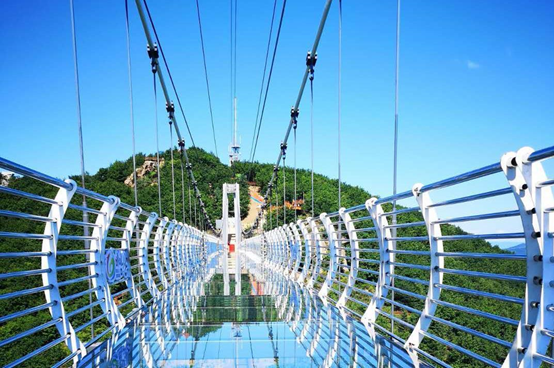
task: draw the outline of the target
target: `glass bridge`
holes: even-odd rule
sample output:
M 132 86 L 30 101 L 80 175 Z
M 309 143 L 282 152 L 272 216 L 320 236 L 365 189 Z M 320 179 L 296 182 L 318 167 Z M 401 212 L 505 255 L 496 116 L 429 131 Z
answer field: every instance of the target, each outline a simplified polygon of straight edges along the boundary
M 60 180 L 0 157 L 0 167 L 18 175 L 0 188 L 0 365 L 31 367 L 360 367 L 546 367 L 554 364 L 554 242 L 553 147 L 535 151 L 526 147 L 504 154 L 499 162 L 430 184 L 415 184 L 412 189 L 386 198 L 369 198 L 366 203 L 294 222 L 249 236 L 241 231 L 238 201 L 238 185 L 224 185 L 222 230 L 219 236 L 121 202 L 119 198 L 80 188 L 73 180 Z M 521 241 L 524 253 L 510 253 L 488 243 L 501 239 Z M 483 232 L 469 233 L 454 225 L 486 221 Z M 235 227 L 228 215 L 227 193 L 235 196 Z M 487 201 L 488 213 L 475 213 L 475 201 Z M 234 238 L 234 251 L 228 240 Z
M 166 367 L 340 367 L 354 366 L 371 367 L 412 367 L 413 363 L 404 348 L 387 337 L 377 335 L 369 336 L 364 325 L 294 282 L 283 278 L 275 284 L 261 283 L 245 274 L 242 281 L 243 295 L 223 295 L 223 278 L 215 276 L 208 282 L 199 282 L 194 288 L 195 295 L 190 295 L 191 287 L 185 282 L 180 282 L 165 295 L 154 301 L 150 310 L 132 321 L 111 340 L 107 340 L 95 348 L 81 366 L 124 367 L 128 366 L 145 367 L 155 366 Z M 278 290 L 278 294 L 266 295 L 263 290 Z

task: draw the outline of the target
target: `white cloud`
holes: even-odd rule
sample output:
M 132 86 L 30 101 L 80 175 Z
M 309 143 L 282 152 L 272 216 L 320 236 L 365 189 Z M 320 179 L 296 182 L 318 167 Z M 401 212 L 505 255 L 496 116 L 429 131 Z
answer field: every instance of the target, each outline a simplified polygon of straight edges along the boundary
M 470 60 L 467 60 L 466 64 L 468 69 L 478 69 L 482 66 L 481 65 L 477 63 Z

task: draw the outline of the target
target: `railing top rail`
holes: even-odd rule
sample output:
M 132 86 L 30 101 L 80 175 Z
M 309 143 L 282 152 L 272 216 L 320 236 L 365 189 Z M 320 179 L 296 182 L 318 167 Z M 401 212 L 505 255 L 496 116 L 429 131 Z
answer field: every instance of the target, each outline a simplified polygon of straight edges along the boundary
M 51 185 L 66 189 L 71 189 L 72 185 L 62 180 L 50 176 L 24 166 L 13 162 L 4 158 L 0 157 L 0 167 L 3 167 L 8 170 L 21 175 L 33 178 Z
M 422 193 L 432 190 L 439 189 L 458 184 L 497 173 L 502 171 L 500 161 L 483 167 L 448 178 L 432 183 L 423 186 L 420 190 Z M 534 152 L 528 157 L 529 162 L 533 162 L 545 159 L 554 156 L 554 145 Z M 388 203 L 408 198 L 412 196 L 412 191 L 410 190 L 404 192 L 389 196 L 377 199 L 376 204 Z M 347 213 L 363 209 L 365 205 L 361 204 L 345 209 Z M 338 214 L 338 211 L 328 214 L 330 216 Z
M 544 159 L 549 158 L 554 156 L 554 146 L 552 146 L 539 150 L 535 151 L 531 154 L 529 155 L 528 160 L 531 162 L 539 161 Z

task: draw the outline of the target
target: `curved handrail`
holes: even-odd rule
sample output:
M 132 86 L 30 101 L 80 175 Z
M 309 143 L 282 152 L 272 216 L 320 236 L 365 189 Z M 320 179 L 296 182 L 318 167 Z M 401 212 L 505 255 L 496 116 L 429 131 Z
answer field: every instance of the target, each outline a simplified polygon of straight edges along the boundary
M 372 198 L 366 203 L 268 231 L 263 235 L 243 240 L 246 250 L 256 257 L 244 262 L 261 276 L 267 275 L 268 290 L 275 293 L 291 292 L 290 282 L 298 282 L 314 295 L 332 286 L 341 297 L 325 299 L 337 306 L 343 315 L 365 323 L 368 334 L 379 331 L 410 350 L 415 366 L 422 359 L 441 365 L 447 365 L 426 349 L 425 340 L 431 340 L 479 362 L 493 366 L 533 366 L 554 361 L 546 355 L 554 335 L 554 210 L 553 179 L 548 177 L 542 163 L 554 157 L 554 147 L 536 151 L 526 147 L 507 154 L 497 163 L 427 185 L 417 184 L 412 190 L 383 198 Z M 57 193 L 51 196 L 0 186 L 0 195 L 50 206 L 49 215 L 26 213 L 13 200 L 8 208 L 0 208 L 0 216 L 10 218 L 0 230 L 0 238 L 23 242 L 23 247 L 0 253 L 0 259 L 27 259 L 36 269 L 18 268 L 21 263 L 12 262 L 7 272 L 0 274 L 0 282 L 21 277 L 41 277 L 42 285 L 0 295 L 0 302 L 31 295 L 45 295 L 43 304 L 12 311 L 0 317 L 2 323 L 45 312 L 51 313 L 48 321 L 0 341 L 0 348 L 55 325 L 59 336 L 46 345 L 14 360 L 9 366 L 20 364 L 63 342 L 69 347 L 69 353 L 57 366 L 84 358 L 89 346 L 108 334 L 115 334 L 152 304 L 152 300 L 163 295 L 183 292 L 172 286 L 185 281 L 187 292 L 175 296 L 187 301 L 170 309 L 185 324 L 196 304 L 191 295 L 202 293 L 202 281 L 212 277 L 224 252 L 219 240 L 194 228 L 123 203 L 118 199 L 80 188 L 73 182 L 60 180 L 0 158 L 0 166 L 44 184 L 44 193 Z M 504 361 L 468 349 L 432 332 L 434 324 L 497 345 L 507 353 Z M 496 239 L 522 239 L 526 247 L 526 255 L 472 251 L 459 245 Z M 109 284 L 105 262 L 107 242 L 132 255 L 126 262 L 130 272 L 115 284 Z M 519 219 L 522 229 L 508 232 L 498 229 L 476 234 L 461 232 L 450 225 L 507 218 Z M 488 319 L 504 326 L 501 335 L 467 326 L 439 311 L 445 308 L 459 314 Z M 482 214 L 460 213 L 460 208 L 482 200 L 501 200 L 512 209 Z M 10 231 L 9 226 L 15 221 L 46 224 L 40 231 L 26 233 Z M 460 297 L 484 299 L 492 306 L 506 306 L 506 313 L 500 308 L 476 308 L 456 302 Z M 338 216 L 346 228 L 347 239 L 337 239 L 338 230 L 330 219 Z M 493 280 L 492 285 L 512 285 L 507 289 L 479 290 L 480 280 Z M 89 209 L 70 202 L 76 193 L 92 199 Z M 498 260 L 513 262 L 514 266 L 500 273 L 491 265 Z M 453 259 L 475 259 L 476 270 L 463 268 Z M 393 201 L 402 202 L 397 206 L 398 224 L 390 225 L 392 213 L 389 208 Z M 74 317 L 92 311 L 96 306 L 102 310 L 84 323 Z M 479 192 L 460 195 L 467 187 L 459 185 L 476 181 Z M 387 322 L 408 330 L 410 335 L 405 341 Z M 95 335 L 83 342 L 81 331 L 95 326 Z M 292 259 L 292 244 L 302 246 L 301 258 Z M 73 220 L 84 211 L 93 217 L 91 222 Z M 84 227 L 93 228 L 91 236 L 76 235 Z M 38 240 L 43 242 L 39 252 L 29 246 Z M 293 309 L 281 311 L 291 319 Z M 391 230 L 394 226 L 399 234 L 393 239 Z M 450 197 L 443 194 L 446 188 L 452 188 Z M 92 302 L 77 305 L 90 296 Z M 252 259 L 262 260 L 262 269 Z M 324 285 L 317 281 L 326 274 Z M 342 251 L 343 241 L 351 245 Z M 389 313 L 393 307 L 403 313 Z M 346 266 L 348 274 L 338 275 Z M 348 277 L 344 284 L 338 276 Z M 407 320 L 406 315 L 418 317 Z
M 368 333 L 373 334 L 373 328 L 383 332 L 412 352 L 413 363 L 418 366 L 420 358 L 447 366 L 421 343 L 428 339 L 442 344 L 455 351 L 490 366 L 515 367 L 539 366 L 541 362 L 553 364 L 554 360 L 546 355 L 554 335 L 554 244 L 554 197 L 552 191 L 554 180 L 546 175 L 541 162 L 554 156 L 554 146 L 540 151 L 524 148 L 517 152 L 505 154 L 499 162 L 427 185 L 416 184 L 413 189 L 393 196 L 371 199 L 364 205 L 359 205 L 321 216 L 329 241 L 336 241 L 329 229 L 329 217 L 342 213 L 350 240 L 355 239 L 360 253 L 352 258 L 358 262 L 350 272 L 348 284 L 337 306 L 347 315 L 365 322 Z M 298 281 L 308 280 L 307 287 L 315 293 L 321 290 L 312 280 L 319 274 L 317 268 L 321 261 L 322 247 L 318 233 L 323 230 L 312 219 L 308 219 L 310 231 L 302 229 L 303 220 L 298 221 L 306 243 L 306 249 L 311 250 L 315 257 L 305 254 L 305 269 Z M 431 332 L 432 324 L 440 325 L 489 343 L 496 344 L 507 352 L 505 359 L 489 357 L 463 347 Z M 460 248 L 464 241 L 521 239 L 526 246 L 526 255 L 477 251 Z M 522 225 L 522 231 L 493 230 L 476 234 L 454 231 L 450 224 L 469 223 L 518 217 Z M 457 314 L 485 318 L 505 326 L 501 335 L 465 326 L 458 321 L 438 312 L 440 308 L 453 310 Z M 482 214 L 460 214 L 459 208 L 477 201 L 502 199 L 512 195 L 515 201 L 503 201 L 514 209 Z M 473 308 L 453 302 L 452 295 L 485 300 L 496 308 Z M 486 185 L 479 184 L 480 192 L 459 196 L 461 184 L 474 181 L 480 183 L 486 180 Z M 405 340 L 378 319 L 383 318 L 410 331 L 410 337 Z M 459 268 L 453 259 L 476 259 L 481 270 Z M 480 280 L 492 280 L 499 285 L 513 285 L 499 290 L 481 290 L 474 287 L 481 285 Z M 398 206 L 395 213 L 401 221 L 395 226 L 388 221 L 394 214 L 387 207 L 394 201 L 412 202 L 405 206 Z M 515 263 L 512 270 L 498 271 L 493 264 L 497 259 Z M 390 306 L 401 311 L 418 317 L 415 324 L 404 319 L 403 314 L 389 314 Z M 493 176 L 496 182 L 504 182 L 504 188 L 482 189 L 491 185 Z M 444 199 L 444 189 L 454 187 L 450 198 Z M 516 273 L 523 268 L 515 265 L 525 261 L 524 275 Z M 359 226 L 372 219 L 374 228 Z M 334 273 L 335 265 L 331 262 L 326 274 Z M 393 239 L 391 230 L 396 227 L 399 235 Z M 459 284 L 457 280 L 469 280 L 469 284 Z M 375 284 L 366 277 L 377 276 Z M 520 318 L 514 316 L 516 310 L 522 311 Z M 269 230 L 265 235 L 271 237 L 274 230 Z M 378 258 L 371 258 L 366 254 L 377 254 Z M 249 240 L 255 243 L 260 238 L 254 237 Z M 506 314 L 500 305 L 506 305 Z M 441 198 L 432 202 L 430 197 Z M 505 339 L 511 333 L 511 340 Z
M 0 194 L 8 201 L 0 203 L 0 216 L 19 221 L 2 222 L 0 226 L 0 238 L 13 239 L 24 246 L 0 252 L 0 261 L 27 259 L 38 266 L 35 270 L 21 269 L 24 263 L 12 261 L 8 272 L 0 273 L 0 282 L 26 276 L 30 282 L 21 284 L 18 291 L 0 294 L 0 301 L 5 302 L 32 295 L 45 297 L 41 305 L 27 306 L 17 302 L 0 316 L 0 323 L 13 323 L 24 317 L 28 318 L 19 332 L 0 341 L 0 347 L 23 342 L 24 337 L 31 336 L 51 327 L 56 327 L 59 337 L 34 350 L 23 347 L 24 354 L 6 365 L 10 367 L 27 362 L 59 344 L 67 344 L 69 354 L 54 366 L 59 366 L 85 359 L 89 347 L 110 333 L 114 338 L 134 318 L 150 307 L 153 299 L 167 294 L 177 282 L 190 282 L 194 293 L 199 292 L 203 279 L 211 277 L 212 271 L 200 266 L 203 249 L 210 253 L 205 257 L 212 259 L 221 256 L 217 247 L 210 246 L 216 239 L 186 225 L 178 223 L 121 202 L 117 197 L 103 195 L 79 187 L 72 180 L 62 181 L 0 157 L 0 167 L 41 183 L 37 185 L 43 193 L 57 192 L 54 196 L 33 193 L 0 185 Z M 109 246 L 126 253 L 119 261 L 124 262 L 122 270 L 128 270 L 121 280 L 110 285 L 107 273 L 106 250 Z M 33 228 L 35 223 L 45 223 L 42 233 L 17 233 L 9 228 Z M 50 205 L 50 212 L 47 216 L 25 213 L 25 209 L 40 208 L 40 204 Z M 87 208 L 72 202 L 76 193 L 91 199 Z M 89 222 L 73 220 L 85 211 L 93 220 Z M 23 251 L 33 242 L 42 241 L 42 248 L 34 246 L 34 251 Z M 25 285 L 34 285 L 36 276 L 42 278 L 42 286 L 25 288 Z M 90 236 L 78 235 L 87 227 L 93 229 Z M 94 327 L 94 335 L 80 333 Z M 215 268 L 217 262 L 205 263 L 207 267 Z M 28 201 L 20 206 L 13 198 Z M 34 321 L 39 325 L 30 328 L 26 327 Z M 51 318 L 45 320 L 44 312 L 49 313 Z M 87 320 L 85 314 L 91 312 L 91 317 Z M 100 313 L 93 308 L 100 308 Z

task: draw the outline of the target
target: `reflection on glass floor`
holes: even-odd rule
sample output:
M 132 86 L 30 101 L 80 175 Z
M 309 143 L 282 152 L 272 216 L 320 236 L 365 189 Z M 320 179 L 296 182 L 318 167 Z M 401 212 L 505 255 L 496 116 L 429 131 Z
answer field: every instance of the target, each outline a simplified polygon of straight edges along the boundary
M 285 281 L 278 285 L 263 285 L 278 291 L 278 295 L 255 295 L 221 296 L 221 281 L 216 276 L 211 282 L 192 285 L 178 284 L 154 302 L 148 312 L 141 315 L 119 334 L 113 346 L 98 351 L 105 367 L 248 367 L 256 368 L 269 367 L 413 367 L 411 360 L 403 349 L 378 335 L 371 337 L 364 325 L 341 313 L 336 307 L 329 305 L 294 282 Z M 244 274 L 242 284 L 249 286 L 244 291 L 254 294 L 263 289 Z M 253 283 L 256 287 L 249 288 Z

